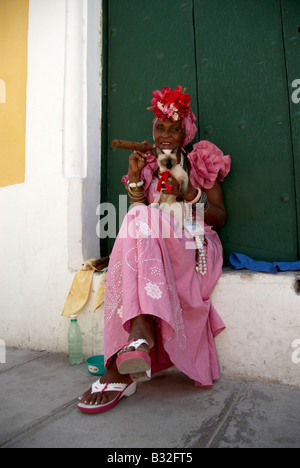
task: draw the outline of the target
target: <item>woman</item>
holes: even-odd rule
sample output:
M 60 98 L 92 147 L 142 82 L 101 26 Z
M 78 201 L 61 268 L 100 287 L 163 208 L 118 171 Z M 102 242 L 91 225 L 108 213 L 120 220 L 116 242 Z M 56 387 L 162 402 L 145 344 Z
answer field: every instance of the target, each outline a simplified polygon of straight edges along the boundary
M 130 396 L 136 392 L 136 381 L 149 379 L 153 373 L 175 366 L 190 377 L 198 386 L 211 387 L 214 380 L 220 377 L 214 338 L 225 326 L 210 301 L 210 296 L 221 274 L 223 253 L 220 241 L 213 227 L 219 228 L 225 225 L 226 215 L 221 184 L 230 169 L 230 156 L 226 156 L 212 143 L 203 140 L 195 144 L 191 153 L 187 155 L 182 148 L 193 140 L 197 131 L 196 119 L 190 108 L 190 97 L 178 86 L 174 91 L 168 88 L 153 92 L 152 109 L 156 116 L 153 127 L 155 145 L 164 151 L 177 149 L 177 161 L 188 172 L 189 182 L 184 198 L 185 206 L 196 207 L 200 203 L 204 204 L 205 236 L 195 237 L 170 214 L 158 209 L 153 203 L 158 202 L 160 194 L 157 189 L 159 177 L 156 159 L 153 153 L 146 154 L 134 152 L 129 156 L 129 172 L 122 180 L 128 190 L 131 207 L 123 222 L 111 255 L 107 279 L 104 318 L 104 347 L 107 372 L 80 399 L 78 407 L 82 412 L 99 413 L 112 409 L 123 396 Z M 161 190 L 167 193 L 171 190 L 176 196 L 179 188 L 177 181 L 170 176 Z

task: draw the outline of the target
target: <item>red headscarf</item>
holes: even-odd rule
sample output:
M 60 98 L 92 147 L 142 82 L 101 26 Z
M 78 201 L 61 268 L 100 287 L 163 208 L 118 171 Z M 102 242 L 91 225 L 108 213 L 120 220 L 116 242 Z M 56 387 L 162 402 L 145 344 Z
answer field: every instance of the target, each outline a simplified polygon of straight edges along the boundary
M 197 128 L 195 124 L 196 118 L 190 107 L 191 104 L 190 95 L 184 94 L 185 88 L 183 91 L 181 86 L 177 86 L 175 90 L 167 87 L 163 87 L 161 91 L 157 90 L 153 92 L 153 98 L 151 101 L 152 107 L 148 107 L 156 114 L 153 127 L 153 139 L 154 137 L 154 131 L 157 118 L 163 119 L 170 119 L 175 122 L 180 120 L 184 120 L 185 138 L 183 146 L 185 147 L 188 143 L 192 142 L 197 132 Z

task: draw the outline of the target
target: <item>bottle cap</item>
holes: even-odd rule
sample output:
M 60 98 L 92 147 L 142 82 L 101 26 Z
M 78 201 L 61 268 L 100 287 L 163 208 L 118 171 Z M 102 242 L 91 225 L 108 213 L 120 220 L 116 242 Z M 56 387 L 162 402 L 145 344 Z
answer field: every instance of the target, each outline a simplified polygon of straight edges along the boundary
M 71 315 L 71 320 L 76 320 L 77 319 L 77 315 Z

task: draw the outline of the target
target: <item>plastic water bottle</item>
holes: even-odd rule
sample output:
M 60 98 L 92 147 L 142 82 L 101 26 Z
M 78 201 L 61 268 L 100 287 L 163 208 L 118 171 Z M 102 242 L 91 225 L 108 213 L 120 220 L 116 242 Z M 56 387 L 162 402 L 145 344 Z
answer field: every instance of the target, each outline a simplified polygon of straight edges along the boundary
M 81 333 L 80 328 L 77 322 L 77 318 L 76 314 L 71 316 L 71 321 L 68 333 L 69 360 L 72 365 L 81 364 L 83 360 L 82 347 L 82 337 Z

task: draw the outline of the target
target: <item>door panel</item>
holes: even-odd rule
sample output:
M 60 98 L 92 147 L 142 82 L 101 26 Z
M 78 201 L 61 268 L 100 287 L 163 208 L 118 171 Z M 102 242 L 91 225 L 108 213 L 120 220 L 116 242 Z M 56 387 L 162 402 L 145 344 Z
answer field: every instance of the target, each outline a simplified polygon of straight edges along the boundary
M 300 2 L 297 0 L 282 0 L 282 17 L 285 53 L 289 94 L 290 116 L 291 122 L 294 163 L 294 178 L 296 193 L 296 198 L 298 229 L 298 241 L 299 243 L 300 223 L 300 104 L 299 100 L 300 96 L 300 25 Z M 298 80 L 297 88 L 291 86 L 295 80 Z M 298 258 L 300 258 L 300 253 L 298 250 Z
M 197 103 L 196 75 L 194 63 L 193 15 L 192 2 L 184 3 L 180 0 L 127 0 L 115 1 L 109 2 L 109 48 L 108 95 L 108 162 L 108 201 L 118 207 L 119 200 L 118 195 L 127 193 L 121 181 L 122 175 L 127 173 L 129 151 L 110 148 L 112 139 L 123 139 L 137 141 L 147 140 L 152 143 L 152 123 L 154 115 L 151 111 L 147 111 L 147 107 L 151 106 L 152 92 L 165 86 L 175 86 L 179 84 L 187 88 L 192 97 L 193 102 Z
M 195 29 L 201 138 L 210 140 L 232 156 L 232 171 L 224 184 L 225 198 L 228 211 L 227 225 L 221 234 L 226 257 L 233 251 L 242 252 L 258 259 L 270 261 L 281 260 L 293 260 L 297 255 L 297 229 L 295 217 L 295 196 L 293 178 L 293 161 L 285 63 L 285 58 L 282 38 L 280 0 L 242 2 L 238 0 L 222 2 L 212 0 L 195 3 Z

